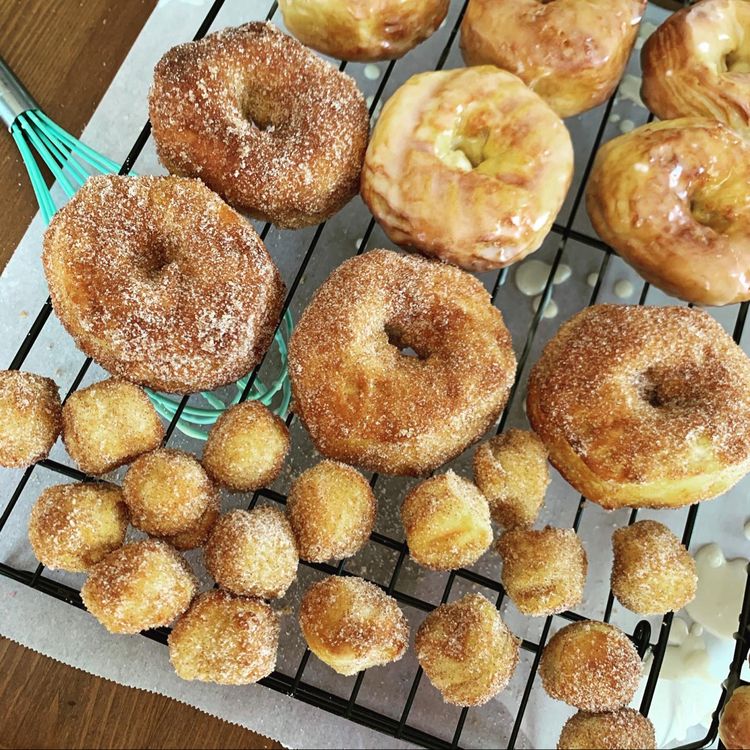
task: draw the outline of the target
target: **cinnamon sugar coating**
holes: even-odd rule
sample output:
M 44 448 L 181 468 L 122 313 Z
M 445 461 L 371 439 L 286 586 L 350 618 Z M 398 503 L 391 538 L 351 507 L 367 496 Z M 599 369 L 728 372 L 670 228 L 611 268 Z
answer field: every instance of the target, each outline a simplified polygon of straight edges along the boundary
M 43 263 L 55 312 L 80 349 L 113 374 L 158 390 L 183 393 L 214 389 L 246 374 L 259 360 L 271 342 L 283 302 L 284 288 L 278 271 L 253 227 L 199 181 L 173 177 L 93 176 L 54 217 L 44 237 Z
M 204 546 L 215 524 L 220 516 L 220 502 L 218 494 L 213 494 L 209 499 L 207 508 L 196 522 L 182 531 L 170 536 L 163 536 L 164 540 L 180 551 L 195 549 Z
M 597 305 L 580 312 L 563 325 L 544 350 L 529 377 L 527 407 L 529 422 L 548 448 L 552 463 L 581 494 L 609 509 L 625 506 L 675 507 L 714 497 L 731 487 L 750 470 L 750 360 L 710 314 L 691 308 Z
M 327 457 L 383 473 L 417 475 L 429 472 L 464 450 L 494 422 L 505 403 L 516 369 L 510 336 L 497 309 L 492 306 L 487 292 L 477 280 L 459 269 L 425 259 L 377 249 L 342 263 L 320 288 L 298 322 L 289 347 L 289 371 L 293 395 L 293 408 L 308 430 L 317 449 Z M 400 350 L 409 347 L 419 356 L 406 356 Z
M 270 24 L 257 22 L 212 33 L 202 39 L 178 45 L 167 52 L 156 65 L 149 101 L 149 111 L 159 158 L 171 173 L 199 178 L 229 202 L 256 217 L 290 229 L 320 222 L 338 211 L 356 194 L 369 131 L 369 117 L 363 96 L 352 79 Z
M 631 708 L 623 708 L 612 712 L 587 713 L 580 711 L 570 718 L 563 727 L 557 746 L 558 750 L 582 750 L 586 749 L 611 750 L 654 750 L 656 746 L 654 726 L 648 718 Z

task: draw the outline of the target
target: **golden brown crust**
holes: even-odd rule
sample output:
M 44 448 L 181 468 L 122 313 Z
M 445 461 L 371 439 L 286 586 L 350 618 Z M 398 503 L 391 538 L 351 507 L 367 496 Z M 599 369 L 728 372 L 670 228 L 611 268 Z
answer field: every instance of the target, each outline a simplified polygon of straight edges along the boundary
M 329 460 L 324 460 L 301 474 L 293 483 L 287 498 L 287 514 L 296 539 L 301 559 L 312 562 L 321 562 L 349 557 L 357 553 L 368 540 L 376 521 L 377 501 L 370 485 L 362 475 L 350 466 Z
M 401 517 L 411 558 L 421 565 L 434 570 L 451 570 L 471 565 L 479 559 L 492 543 L 492 532 L 489 509 L 486 499 L 472 483 L 459 477 L 452 470 L 444 474 L 432 477 L 415 486 L 407 495 L 401 508 Z
M 490 426 L 503 408 L 516 369 L 511 339 L 498 310 L 491 305 L 488 294 L 479 282 L 463 271 L 417 257 L 378 249 L 343 263 L 322 285 L 297 324 L 289 346 L 289 371 L 293 395 L 293 408 L 307 428 L 317 449 L 325 456 L 387 474 L 424 474 L 460 453 Z M 412 347 L 422 358 L 401 355 L 399 346 Z
M 220 516 L 220 502 L 218 494 L 214 494 L 209 500 L 208 506 L 196 523 L 183 531 L 171 536 L 164 537 L 164 540 L 180 551 L 195 549 L 204 545 L 208 538 L 213 527 Z
M 180 451 L 161 448 L 139 457 L 132 463 L 123 480 L 123 497 L 130 510 L 132 525 L 149 534 L 157 536 L 170 536 L 190 529 L 197 524 L 218 492 L 196 458 L 190 454 Z
M 79 347 L 111 373 L 158 390 L 183 393 L 210 390 L 237 380 L 252 369 L 271 343 L 283 301 L 285 285 L 253 226 L 199 181 L 172 177 L 102 175 L 89 178 L 72 200 L 56 213 L 44 237 L 43 263 L 54 310 Z
M 719 737 L 727 750 L 740 750 L 750 747 L 750 686 L 740 686 L 734 690 L 721 715 L 719 726 Z
M 573 116 L 600 104 L 610 96 L 622 76 L 630 54 L 647 0 L 557 0 L 553 3 L 536 0 L 470 0 L 461 27 L 461 48 L 466 65 L 492 64 L 516 74 L 534 91 L 547 101 L 561 117 Z
M 633 644 L 625 634 L 610 624 L 594 621 L 583 621 L 570 624 L 557 632 L 547 643 L 540 662 L 539 671 L 544 688 L 550 696 L 582 710 L 596 712 L 617 710 L 630 702 L 638 686 L 641 673 L 641 661 Z
M 572 609 L 582 601 L 588 566 L 587 556 L 579 538 L 573 529 L 561 529 L 548 526 L 541 530 L 516 529 L 505 532 L 497 541 L 496 548 L 503 561 L 501 581 L 509 597 L 523 614 L 531 616 L 549 615 Z
M 750 52 L 746 41 L 750 32 L 750 7 L 745 0 L 704 0 L 672 14 L 644 44 L 641 55 L 643 78 L 641 95 L 648 108 L 662 120 L 694 115 L 712 118 L 736 128 L 746 128 L 750 123 L 750 82 L 747 74 L 750 70 Z
M 533 432 L 514 429 L 510 429 L 479 445 L 473 459 L 474 481 L 488 501 L 493 521 L 508 529 L 533 525 L 543 504 L 550 477 L 547 463 L 548 453 L 541 440 Z
M 204 549 L 204 558 L 208 571 L 220 586 L 234 594 L 259 597 L 268 599 L 282 597 L 296 578 L 298 563 L 298 554 L 293 533 L 285 514 L 271 506 L 261 506 L 249 511 L 235 509 L 224 515 L 214 525 Z
M 656 746 L 654 726 L 648 718 L 631 708 L 623 708 L 615 711 L 595 713 L 578 712 L 567 721 L 562 730 L 557 745 L 558 750 L 654 750 Z
M 171 547 L 161 540 L 149 539 L 125 545 L 109 554 L 92 569 L 81 590 L 81 597 L 86 608 L 106 629 L 113 633 L 134 634 L 140 631 L 168 625 L 188 608 L 197 588 L 197 581 L 186 561 Z
M 393 598 L 385 594 L 378 586 L 356 577 L 330 576 L 311 585 L 304 594 L 301 602 L 299 615 L 300 627 L 310 650 L 324 662 L 340 674 L 351 675 L 368 668 L 399 660 L 405 652 L 408 644 L 409 627 L 406 618 Z
M 48 568 L 77 572 L 85 571 L 123 544 L 128 524 L 128 512 L 119 487 L 106 483 L 83 483 L 51 486 L 42 492 L 32 508 L 28 528 L 29 541 L 38 560 Z
M 57 386 L 53 380 L 36 374 L 14 370 L 0 370 L 0 466 L 11 468 L 23 468 L 46 458 L 60 433 L 62 424 L 61 404 Z
M 719 122 L 707 118 L 691 117 L 671 121 L 650 123 L 605 144 L 598 152 L 587 188 L 587 209 L 596 232 L 648 281 L 671 295 L 702 305 L 723 305 L 750 299 L 750 278 L 747 273 L 750 255 L 747 238 L 750 234 L 750 140 Z
M 573 153 L 570 135 L 559 117 L 517 77 L 492 65 L 418 74 L 407 80 L 386 103 L 373 132 L 362 173 L 362 197 L 390 239 L 402 247 L 473 270 L 501 268 L 516 262 L 538 248 L 548 233 L 566 195 L 572 177 Z
M 364 98 L 353 80 L 269 23 L 251 23 L 235 28 L 227 28 L 196 41 L 178 45 L 167 52 L 156 65 L 149 101 L 149 111 L 159 158 L 171 173 L 199 178 L 233 205 L 258 218 L 292 228 L 318 223 L 338 211 L 356 194 L 369 131 L 369 117 Z
M 650 520 L 643 520 L 615 531 L 612 538 L 614 559 L 611 577 L 612 592 L 622 605 L 634 612 L 645 615 L 665 614 L 670 611 L 676 611 L 693 600 L 697 587 L 697 574 L 695 561 L 677 537 L 663 524 Z
M 111 378 L 72 393 L 62 408 L 62 435 L 66 450 L 82 471 L 94 475 L 101 475 L 130 462 L 138 456 L 159 447 L 164 435 L 164 427 L 151 401 L 140 387 L 121 379 Z
M 449 6 L 448 0 L 369 0 L 280 0 L 279 5 L 286 29 L 304 44 L 325 54 L 342 60 L 366 62 L 399 58 L 431 35 L 445 19 Z
M 184 680 L 198 680 L 220 684 L 239 685 L 254 683 L 270 674 L 275 667 L 280 629 L 279 617 L 268 604 L 258 599 L 234 596 L 218 589 L 201 594 L 196 598 L 189 610 L 177 620 L 168 638 L 170 660 L 178 675 Z
M 217 483 L 234 491 L 253 491 L 270 485 L 279 475 L 290 446 L 289 430 L 283 420 L 258 401 L 245 401 L 230 408 L 221 415 L 209 432 L 202 459 L 202 464 L 211 478 Z
M 735 484 L 750 468 L 750 360 L 708 313 L 690 308 L 595 305 L 577 314 L 562 326 L 531 371 L 528 386 L 527 410 L 531 425 L 547 446 L 551 462 L 579 492 L 608 509 L 623 507 L 675 507 L 714 497 Z
M 418 660 L 429 680 L 440 692 L 447 703 L 462 706 L 474 706 L 484 704 L 506 687 L 518 663 L 520 642 L 506 627 L 496 608 L 481 594 L 469 594 L 454 602 L 441 605 L 427 616 L 417 631 L 415 644 Z

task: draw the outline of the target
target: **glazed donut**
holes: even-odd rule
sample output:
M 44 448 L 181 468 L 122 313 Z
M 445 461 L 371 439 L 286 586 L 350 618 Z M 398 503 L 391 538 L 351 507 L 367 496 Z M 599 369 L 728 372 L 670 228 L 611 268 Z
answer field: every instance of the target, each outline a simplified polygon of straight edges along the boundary
M 199 181 L 170 177 L 126 177 L 110 175 L 92 177 L 54 217 L 44 236 L 43 264 L 55 313 L 81 350 L 113 374 L 158 390 L 181 393 L 211 390 L 239 379 L 256 365 L 270 344 L 280 313 L 285 289 L 277 269 L 252 226 Z
M 722 712 L 719 725 L 719 737 L 724 746 L 729 750 L 742 750 L 750 746 L 750 686 L 745 685 L 735 688 L 729 700 L 726 704 Z
M 649 282 L 670 294 L 700 305 L 724 305 L 750 299 L 750 193 L 746 190 L 750 177 L 750 141 L 719 122 L 702 118 L 686 118 L 678 120 L 651 123 L 607 143 L 598 152 L 587 188 L 587 208 L 593 226 L 602 239 L 609 244 Z
M 744 0 L 704 0 L 672 14 L 649 38 L 642 49 L 641 60 L 643 74 L 641 96 L 648 108 L 662 120 L 694 115 L 712 118 L 736 128 L 747 128 L 750 124 L 750 24 L 750 5 Z
M 611 712 L 588 713 L 579 711 L 566 722 L 560 735 L 557 746 L 558 750 L 578 750 L 584 748 L 597 748 L 601 750 L 652 750 L 656 748 L 655 730 L 650 720 L 632 708 L 624 708 Z
M 622 76 L 630 54 L 647 0 L 511 0 L 470 0 L 461 28 L 461 48 L 466 65 L 492 64 L 516 74 L 562 117 L 573 116 L 596 106 L 609 98 Z
M 236 207 L 279 226 L 293 228 L 319 223 L 337 212 L 356 194 L 369 131 L 369 116 L 365 101 L 353 80 L 269 23 L 251 23 L 211 34 L 200 40 L 179 45 L 168 51 L 157 64 L 149 97 L 149 110 L 158 157 L 171 173 L 199 178 Z
M 552 464 L 582 495 L 608 509 L 623 507 L 676 507 L 715 497 L 731 487 L 750 470 L 750 360 L 712 317 L 700 310 L 688 308 L 597 305 L 581 311 L 561 327 L 530 372 L 526 412 L 533 427 L 548 448 Z
M 399 58 L 433 34 L 447 15 L 450 0 L 280 0 L 279 5 L 286 28 L 304 44 L 332 57 L 344 60 L 365 62 Z
M 474 270 L 500 269 L 525 257 L 542 244 L 565 198 L 572 176 L 573 152 L 569 133 L 557 115 L 517 77 L 491 66 L 423 73 L 410 78 L 385 104 L 368 147 L 362 177 L 362 197 L 390 239 L 400 246 Z
M 516 371 L 510 336 L 481 283 L 458 269 L 416 257 L 379 249 L 346 261 L 321 286 L 298 322 L 289 345 L 289 372 L 293 395 L 293 408 L 307 428 L 317 449 L 325 456 L 382 473 L 416 475 L 433 470 L 461 452 L 490 426 L 503 408 Z M 399 351 L 409 346 L 418 356 L 406 356 Z

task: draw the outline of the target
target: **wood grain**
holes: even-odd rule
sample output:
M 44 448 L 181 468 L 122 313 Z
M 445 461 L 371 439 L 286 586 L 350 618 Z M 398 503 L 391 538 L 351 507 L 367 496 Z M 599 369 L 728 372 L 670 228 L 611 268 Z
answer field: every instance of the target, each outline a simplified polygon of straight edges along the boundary
M 280 748 L 278 744 L 165 697 L 117 685 L 63 665 L 0 638 L 0 748 Z M 154 0 L 0 0 L 0 53 L 23 81 L 46 112 L 71 133 L 80 134 L 154 6 Z M 25 172 L 10 135 L 0 135 L 0 183 L 4 202 L 0 214 L 0 270 L 2 270 L 38 207 Z

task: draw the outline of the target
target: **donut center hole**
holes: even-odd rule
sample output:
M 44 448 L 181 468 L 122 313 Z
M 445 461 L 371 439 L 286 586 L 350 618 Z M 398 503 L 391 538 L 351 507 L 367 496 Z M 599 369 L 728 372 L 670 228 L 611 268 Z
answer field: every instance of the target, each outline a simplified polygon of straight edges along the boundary
M 239 105 L 242 117 L 249 123 L 260 130 L 273 133 L 286 119 L 286 115 L 270 96 L 262 101 L 250 91 L 245 91 L 239 98 Z
M 691 379 L 689 374 L 683 373 L 678 370 L 671 370 L 653 367 L 641 374 L 637 380 L 636 386 L 640 399 L 655 409 L 661 410 L 685 406 L 695 399 L 690 384 Z
M 690 203 L 690 211 L 693 218 L 696 222 L 709 228 L 720 234 L 726 233 L 732 224 L 731 218 L 727 215 L 725 211 L 708 201 L 695 196 Z
M 489 135 L 489 130 L 483 129 L 477 133 L 455 132 L 447 132 L 440 134 L 436 140 L 435 147 L 438 158 L 448 166 L 464 172 L 470 172 L 480 166 L 486 159 L 485 150 Z
M 736 73 L 750 73 L 750 45 L 744 45 L 726 54 L 724 61 L 724 66 L 727 72 Z
M 143 255 L 143 265 L 146 276 L 150 279 L 157 279 L 163 272 L 176 258 L 176 253 L 172 243 L 166 237 L 159 235 L 155 235 L 150 238 L 146 252 Z
M 400 355 L 406 357 L 419 360 L 425 360 L 429 357 L 429 353 L 421 346 L 416 342 L 412 340 L 408 333 L 392 325 L 385 325 L 385 331 L 388 343 L 398 350 Z

